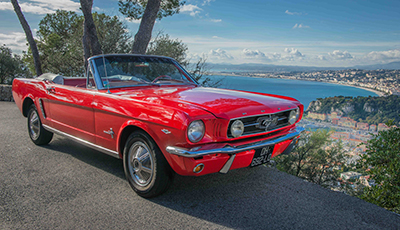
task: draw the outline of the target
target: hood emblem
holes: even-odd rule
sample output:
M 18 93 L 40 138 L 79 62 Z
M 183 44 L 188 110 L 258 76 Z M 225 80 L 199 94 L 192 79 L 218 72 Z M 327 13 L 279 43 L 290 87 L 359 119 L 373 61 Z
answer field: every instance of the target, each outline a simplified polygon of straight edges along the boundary
M 271 126 L 271 128 L 275 127 L 278 123 L 278 118 L 277 116 L 269 115 L 268 116 L 264 116 L 257 119 L 257 128 L 262 129 L 264 129 L 266 132 Z

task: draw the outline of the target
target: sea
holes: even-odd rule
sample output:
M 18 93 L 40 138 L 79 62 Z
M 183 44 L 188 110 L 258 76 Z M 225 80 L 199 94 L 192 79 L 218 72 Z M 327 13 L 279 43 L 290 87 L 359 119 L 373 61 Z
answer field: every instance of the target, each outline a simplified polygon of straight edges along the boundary
M 249 91 L 273 94 L 282 95 L 292 97 L 300 101 L 305 107 L 307 109 L 311 101 L 314 101 L 318 98 L 323 98 L 337 96 L 350 96 L 354 97 L 361 96 L 379 96 L 375 93 L 364 89 L 343 85 L 319 82 L 285 79 L 267 78 L 259 78 L 239 76 L 231 76 L 211 75 L 207 77 L 211 78 L 213 82 L 221 81 L 218 87 L 222 88 Z

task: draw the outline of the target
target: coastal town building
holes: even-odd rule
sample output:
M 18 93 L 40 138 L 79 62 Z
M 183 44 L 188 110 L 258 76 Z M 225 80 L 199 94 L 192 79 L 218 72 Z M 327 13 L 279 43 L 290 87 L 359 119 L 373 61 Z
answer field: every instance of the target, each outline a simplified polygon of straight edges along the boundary
M 377 127 L 377 131 L 379 132 L 380 131 L 388 130 L 389 128 L 386 124 L 382 123 L 379 123 Z
M 350 172 L 345 172 L 340 174 L 340 178 L 342 178 L 344 180 L 355 180 L 359 179 L 362 175 L 361 173 L 349 171 Z
M 375 132 L 377 130 L 377 126 L 373 124 L 371 124 L 369 128 L 369 131 Z
M 316 119 L 324 121 L 327 119 L 327 115 L 325 114 L 316 113 L 312 112 L 309 112 L 308 115 L 308 117 L 312 119 Z
M 369 124 L 368 123 L 358 122 L 357 123 L 357 129 L 368 131 L 369 129 Z
M 342 117 L 338 122 L 339 127 L 340 126 L 347 127 L 355 129 L 357 125 L 357 122 L 350 118 L 346 117 Z

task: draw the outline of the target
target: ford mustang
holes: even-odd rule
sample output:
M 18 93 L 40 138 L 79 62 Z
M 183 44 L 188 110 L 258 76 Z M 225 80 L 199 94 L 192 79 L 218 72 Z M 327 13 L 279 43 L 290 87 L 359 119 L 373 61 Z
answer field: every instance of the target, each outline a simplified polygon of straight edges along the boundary
M 50 142 L 54 133 L 67 137 L 102 152 L 123 160 L 124 171 L 129 184 L 138 195 L 145 197 L 154 197 L 166 191 L 172 182 L 175 173 L 186 176 L 199 176 L 218 172 L 225 173 L 236 168 L 251 167 L 268 163 L 272 158 L 280 154 L 288 154 L 297 144 L 299 135 L 304 129 L 295 125 L 303 115 L 303 105 L 293 98 L 262 93 L 256 93 L 234 90 L 202 87 L 189 73 L 172 58 L 156 56 L 120 54 L 94 56 L 88 59 L 85 77 L 66 77 L 55 74 L 47 73 L 32 79 L 14 79 L 13 84 L 13 97 L 18 107 L 27 120 L 30 139 L 37 145 L 44 145 Z

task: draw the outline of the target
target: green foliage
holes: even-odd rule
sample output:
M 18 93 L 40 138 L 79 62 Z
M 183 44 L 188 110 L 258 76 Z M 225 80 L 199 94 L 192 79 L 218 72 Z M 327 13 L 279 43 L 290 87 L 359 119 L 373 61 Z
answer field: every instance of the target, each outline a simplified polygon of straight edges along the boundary
M 400 214 L 400 134 L 400 128 L 396 127 L 393 127 L 388 130 L 379 132 L 374 138 L 367 142 L 367 149 L 366 154 L 362 156 L 358 163 L 358 166 L 366 171 L 370 176 L 370 181 L 374 181 L 374 185 L 370 187 L 365 187 L 362 194 L 359 197 L 367 201 L 378 205 L 392 211 L 396 212 Z
M 97 35 L 103 51 L 105 54 L 110 53 L 128 53 L 132 47 L 131 34 L 127 32 L 127 28 L 124 23 L 119 20 L 117 16 L 109 16 L 103 13 L 99 14 L 100 13 L 93 13 L 93 17 L 96 27 L 97 31 Z
M 395 95 L 391 95 L 386 97 L 360 97 L 343 97 L 345 96 L 330 97 L 322 99 L 321 98 L 317 99 L 319 103 L 312 105 L 308 110 L 312 112 L 323 113 L 327 114 L 332 112 L 337 111 L 345 116 L 349 117 L 357 121 L 366 122 L 372 124 L 385 123 L 392 119 L 398 124 L 400 121 L 400 117 L 397 115 L 400 114 L 400 96 Z
M 79 76 L 83 75 L 84 69 L 83 49 L 82 42 L 84 16 L 77 15 L 75 12 L 58 10 L 55 14 L 48 14 L 40 21 L 39 25 L 37 45 L 42 63 L 43 72 L 50 72 L 68 76 Z M 115 16 L 112 17 L 104 14 L 93 13 L 93 18 L 97 29 L 98 37 L 104 53 L 124 53 L 128 52 L 131 45 L 131 35 L 126 30 L 126 26 Z M 30 69 L 34 69 L 33 57 L 29 49 L 24 56 L 24 60 L 28 65 Z
M 338 178 L 340 171 L 338 170 L 339 166 L 343 164 L 345 156 L 343 153 L 343 146 L 341 142 L 334 142 L 329 139 L 330 135 L 330 132 L 326 130 L 318 130 L 310 133 L 302 134 L 300 138 L 298 147 L 288 155 L 280 155 L 276 160 L 278 169 L 320 185 L 325 186 L 329 186 L 330 182 L 334 181 Z
M 17 77 L 31 77 L 31 75 L 29 71 L 25 66 L 22 61 L 20 56 L 15 54 L 12 54 L 12 50 L 4 45 L 0 47 L 0 84 L 11 84 L 13 79 Z
M 171 57 L 178 61 L 181 65 L 186 66 L 188 65 L 188 61 L 186 59 L 186 53 L 188 50 L 187 45 L 185 44 L 181 41 L 177 39 L 175 40 L 171 39 L 169 35 L 161 32 L 159 32 L 155 39 L 150 42 L 147 50 L 146 54 L 153 55 L 160 55 L 164 56 Z
M 220 82 L 212 82 L 210 78 L 206 76 L 208 70 L 206 60 L 207 60 L 206 56 L 201 57 L 195 64 L 191 64 L 186 54 L 188 50 L 187 45 L 180 40 L 176 39 L 171 39 L 169 35 L 162 32 L 159 32 L 157 36 L 150 42 L 146 54 L 152 55 L 156 55 L 165 56 L 173 58 L 178 61 L 181 65 L 187 69 L 194 79 L 204 86 L 212 86 L 216 87 L 219 86 Z
M 135 20 L 141 19 L 144 13 L 148 0 L 120 0 L 118 4 L 119 6 L 119 11 L 125 16 L 131 19 L 137 19 Z M 160 19 L 164 17 L 171 16 L 179 12 L 180 7 L 184 5 L 186 1 L 174 0 L 161 0 L 161 4 L 160 9 L 157 16 L 159 20 Z

